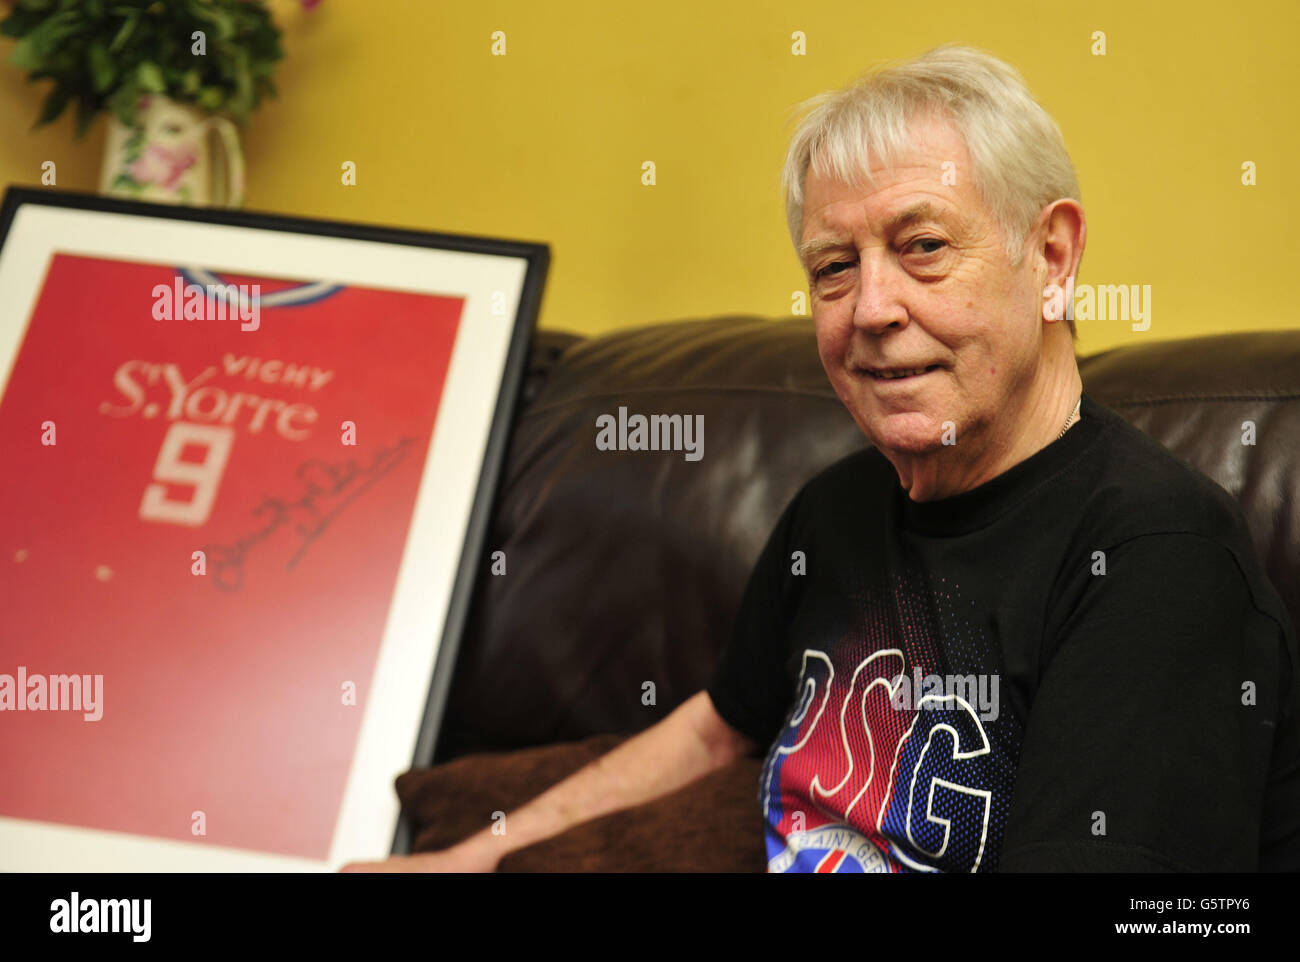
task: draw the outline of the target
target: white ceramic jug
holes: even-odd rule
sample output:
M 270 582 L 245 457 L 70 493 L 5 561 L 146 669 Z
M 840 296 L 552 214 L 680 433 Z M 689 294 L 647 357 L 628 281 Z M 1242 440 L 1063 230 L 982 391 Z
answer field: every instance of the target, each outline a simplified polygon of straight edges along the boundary
M 153 93 L 140 98 L 136 126 L 128 128 L 111 115 L 100 182 L 100 192 L 141 200 L 202 206 L 238 207 L 243 203 L 244 185 L 243 160 L 236 128 L 226 117 L 206 116 L 196 108 Z

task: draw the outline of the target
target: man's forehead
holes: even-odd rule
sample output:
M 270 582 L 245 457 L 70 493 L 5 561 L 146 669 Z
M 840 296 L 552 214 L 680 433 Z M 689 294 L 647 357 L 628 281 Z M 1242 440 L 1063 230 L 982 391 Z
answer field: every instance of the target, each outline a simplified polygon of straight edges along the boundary
M 963 209 L 981 201 L 970 189 L 969 154 L 963 136 L 948 119 L 936 116 L 921 116 L 909 123 L 906 145 L 892 158 L 871 157 L 871 183 L 848 184 L 831 172 L 820 174 L 811 164 L 804 182 L 805 240 L 838 228 L 843 220 L 857 220 L 866 215 L 875 223 L 921 219 L 913 208 L 928 200 L 932 206 L 920 212 L 932 219 L 964 220 Z M 901 186 L 915 189 L 897 190 Z

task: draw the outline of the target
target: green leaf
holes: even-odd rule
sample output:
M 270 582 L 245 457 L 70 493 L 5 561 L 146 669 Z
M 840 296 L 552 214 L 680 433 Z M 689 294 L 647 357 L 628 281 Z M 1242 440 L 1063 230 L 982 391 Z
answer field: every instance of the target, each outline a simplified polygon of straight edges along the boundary
M 77 104 L 76 136 L 78 140 L 82 139 L 93 123 L 99 112 L 99 107 L 97 103 L 91 100 L 80 98 Z
M 119 87 L 109 99 L 108 106 L 115 118 L 128 127 L 134 127 L 137 109 L 137 103 L 140 93 L 139 86 L 133 73 Z
M 48 58 L 64 39 L 77 33 L 84 25 L 80 20 L 77 11 L 64 10 L 51 15 L 28 33 L 24 40 L 30 44 L 34 53 L 43 59 Z
M 127 164 L 132 164 L 141 157 L 144 147 L 145 133 L 143 127 L 134 127 L 124 146 L 124 159 Z
M 138 22 L 138 12 L 133 12 L 126 19 L 115 35 L 109 46 L 109 52 L 118 52 L 130 37 L 134 31 Z
M 234 51 L 234 64 L 235 70 L 234 75 L 237 95 L 242 100 L 251 98 L 252 92 L 252 75 L 250 70 L 248 52 L 240 47 Z
M 158 65 L 150 61 L 145 61 L 139 64 L 136 74 L 139 85 L 142 90 L 154 93 L 165 93 L 166 86 L 163 74 Z
M 206 86 L 201 89 L 196 99 L 197 104 L 204 109 L 209 110 L 216 110 L 225 102 L 226 94 L 221 88 L 213 86 Z
M 182 75 L 180 87 L 181 92 L 188 96 L 192 96 L 196 94 L 200 87 L 201 83 L 201 76 L 198 68 L 191 68 Z
M 62 112 L 71 98 L 71 92 L 66 87 L 56 86 L 47 94 L 33 129 L 41 127 L 55 120 Z
M 15 46 L 9 55 L 8 62 L 21 69 L 40 69 L 46 64 L 46 55 L 41 52 L 36 41 L 35 43 L 30 35 L 21 39 Z
M 0 23 L 0 33 L 10 36 L 20 37 L 29 34 L 45 20 L 48 14 L 41 10 L 33 10 L 20 6 L 13 9 L 12 13 Z
M 116 70 L 107 49 L 100 41 L 95 40 L 89 49 L 88 59 L 94 91 L 101 94 L 108 90 L 116 76 Z
M 188 4 L 189 12 L 197 18 L 211 23 L 216 26 L 218 38 L 224 40 L 229 40 L 237 34 L 234 19 L 227 11 L 218 9 L 206 3 L 195 3 Z

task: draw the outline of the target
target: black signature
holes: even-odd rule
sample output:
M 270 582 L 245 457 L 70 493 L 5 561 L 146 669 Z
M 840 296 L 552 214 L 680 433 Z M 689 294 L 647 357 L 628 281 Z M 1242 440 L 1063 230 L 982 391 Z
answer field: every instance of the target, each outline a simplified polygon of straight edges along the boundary
M 360 467 L 353 458 L 341 464 L 332 464 L 315 458 L 300 464 L 294 475 L 302 482 L 304 493 L 294 501 L 268 495 L 251 512 L 256 517 L 266 515 L 269 519 L 264 526 L 240 538 L 234 544 L 204 546 L 216 586 L 228 591 L 240 590 L 244 580 L 244 564 L 248 550 L 266 539 L 291 520 L 297 511 L 301 520 L 295 530 L 303 541 L 286 566 L 292 570 L 312 542 L 318 538 L 341 511 L 407 457 L 415 438 L 404 437 L 391 447 L 378 449 L 369 467 Z M 341 494 L 347 491 L 330 510 L 322 511 L 316 500 L 321 497 Z

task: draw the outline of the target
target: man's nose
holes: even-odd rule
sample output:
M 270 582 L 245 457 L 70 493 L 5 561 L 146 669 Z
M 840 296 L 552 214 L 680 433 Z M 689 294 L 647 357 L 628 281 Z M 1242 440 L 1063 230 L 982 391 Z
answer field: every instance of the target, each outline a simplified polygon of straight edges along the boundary
M 903 299 L 904 272 L 896 265 L 889 261 L 889 250 L 869 249 L 860 254 L 857 296 L 854 312 L 854 326 L 870 333 L 879 333 L 894 325 L 905 325 L 909 318 Z

